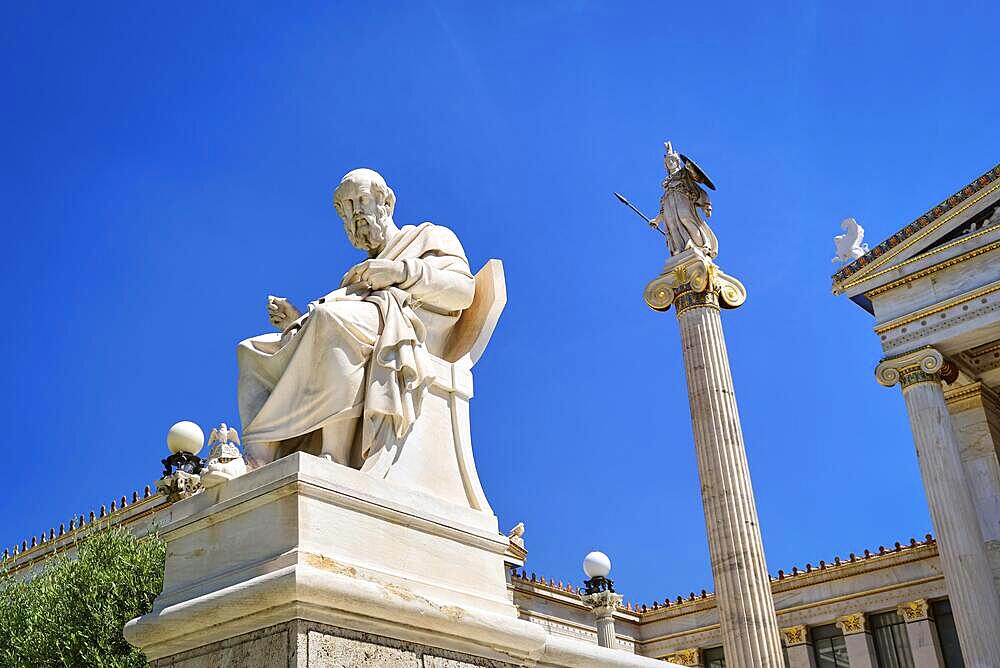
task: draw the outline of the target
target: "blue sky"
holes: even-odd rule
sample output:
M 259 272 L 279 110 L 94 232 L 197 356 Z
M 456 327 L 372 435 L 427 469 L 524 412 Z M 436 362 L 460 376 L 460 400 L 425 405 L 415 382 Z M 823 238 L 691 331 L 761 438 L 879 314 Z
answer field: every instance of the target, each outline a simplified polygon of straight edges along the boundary
M 0 468 L 0 544 L 7 547 L 151 482 L 159 475 L 166 429 L 177 420 L 236 423 L 236 341 L 268 330 L 264 296 L 276 292 L 301 304 L 332 289 L 359 254 L 347 244 L 330 199 L 340 175 L 359 165 L 379 169 L 397 192 L 399 224 L 433 220 L 457 231 L 475 268 L 494 256 L 505 261 L 510 302 L 477 372 L 472 427 L 479 472 L 504 529 L 525 521 L 530 571 L 579 583 L 581 556 L 595 547 L 611 554 L 619 590 L 643 603 L 712 586 L 675 316 L 650 312 L 640 295 L 666 257 L 662 241 L 611 197 L 619 189 L 648 213 L 656 209 L 664 139 L 697 160 L 717 184 L 713 225 L 721 244 L 719 264 L 749 287 L 748 303 L 724 319 L 770 571 L 924 535 L 931 528 L 901 396 L 876 384 L 872 371 L 881 354 L 868 314 L 830 291 L 832 239 L 843 216 L 855 215 L 875 244 L 998 162 L 997 8 L 989 3 L 684 3 L 414 3 L 201 3 L 5 6 L 0 22 L 1 220 L 7 249 L 0 277 L 8 321 L 1 331 L 0 421 L 5 425 L 5 465 Z

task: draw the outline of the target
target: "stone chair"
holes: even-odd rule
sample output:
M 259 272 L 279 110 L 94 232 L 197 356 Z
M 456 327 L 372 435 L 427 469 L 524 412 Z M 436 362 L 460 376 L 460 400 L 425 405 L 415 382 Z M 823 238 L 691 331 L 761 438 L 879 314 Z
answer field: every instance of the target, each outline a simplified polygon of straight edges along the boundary
M 469 402 L 473 395 L 472 369 L 486 348 L 506 303 L 506 289 L 502 261 L 492 258 L 475 274 L 475 294 L 471 306 L 463 311 L 458 321 L 443 338 L 429 339 L 427 345 L 435 367 L 436 377 L 422 403 L 421 413 L 400 447 L 398 456 L 386 475 L 386 479 L 416 489 L 461 506 L 493 514 L 483 491 L 474 461 L 471 439 Z

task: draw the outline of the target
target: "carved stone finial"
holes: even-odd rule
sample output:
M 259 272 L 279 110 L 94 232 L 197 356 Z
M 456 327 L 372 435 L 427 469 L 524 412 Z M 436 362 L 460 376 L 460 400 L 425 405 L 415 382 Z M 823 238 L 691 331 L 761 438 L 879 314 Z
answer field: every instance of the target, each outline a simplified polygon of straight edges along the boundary
M 236 430 L 227 426 L 225 422 L 211 431 L 208 441 L 211 448 L 203 468 L 201 483 L 205 488 L 210 488 L 247 473 L 247 466 L 239 448 L 240 441 Z
M 508 533 L 508 537 L 511 543 L 523 549 L 525 546 L 523 537 L 525 532 L 525 526 L 524 522 L 518 522 Z

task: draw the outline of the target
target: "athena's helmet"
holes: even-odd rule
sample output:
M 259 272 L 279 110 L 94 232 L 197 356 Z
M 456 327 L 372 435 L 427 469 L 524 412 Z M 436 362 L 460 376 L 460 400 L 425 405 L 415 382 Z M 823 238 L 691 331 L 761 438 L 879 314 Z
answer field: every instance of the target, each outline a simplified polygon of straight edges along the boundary
M 671 175 L 679 171 L 683 167 L 682 156 L 674 151 L 672 147 L 672 143 L 668 141 L 664 143 L 665 150 L 664 159 L 664 165 L 669 175 Z

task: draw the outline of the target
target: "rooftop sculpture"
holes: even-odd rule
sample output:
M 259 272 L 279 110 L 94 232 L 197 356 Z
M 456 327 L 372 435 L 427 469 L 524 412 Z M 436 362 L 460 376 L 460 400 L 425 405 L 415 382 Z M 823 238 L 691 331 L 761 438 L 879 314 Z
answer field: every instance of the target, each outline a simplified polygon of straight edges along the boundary
M 842 221 L 840 226 L 846 233 L 833 237 L 836 250 L 836 254 L 832 262 L 850 263 L 867 253 L 869 249 L 868 244 L 862 243 L 864 236 L 864 230 L 853 217 L 849 217 Z

